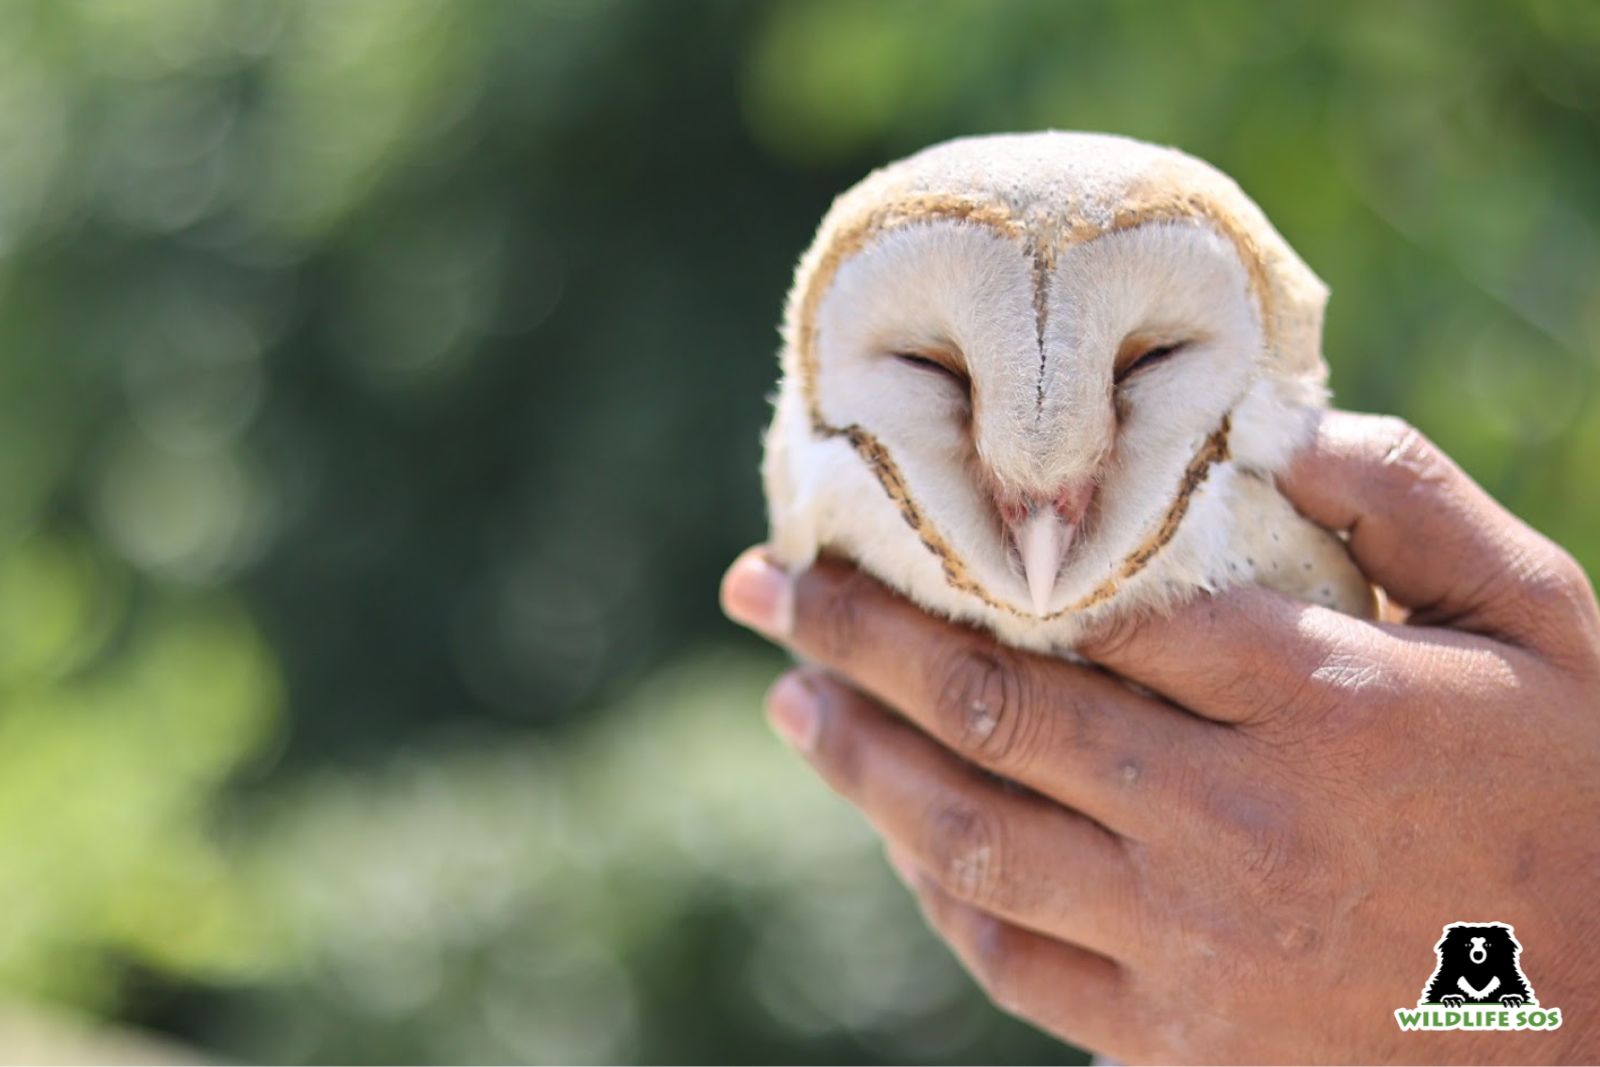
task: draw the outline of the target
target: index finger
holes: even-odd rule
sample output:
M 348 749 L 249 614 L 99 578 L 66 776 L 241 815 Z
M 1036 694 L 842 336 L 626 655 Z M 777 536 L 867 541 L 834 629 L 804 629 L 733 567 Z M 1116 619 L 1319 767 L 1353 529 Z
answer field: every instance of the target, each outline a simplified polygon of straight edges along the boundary
M 1291 714 L 1302 719 L 1349 706 L 1369 709 L 1417 694 L 1415 645 L 1425 641 L 1435 670 L 1464 677 L 1480 677 L 1503 658 L 1502 647 L 1478 635 L 1357 619 L 1259 587 L 1238 587 L 1219 594 L 1203 595 L 1164 614 L 1121 619 L 1077 645 L 1080 654 L 1198 714 L 1227 723 L 1253 727 Z
M 1214 751 L 1214 726 L 1136 691 L 1097 669 L 1010 649 L 977 632 L 928 615 L 862 573 L 837 561 L 823 559 L 791 580 L 782 605 L 767 614 L 780 633 L 750 617 L 755 599 L 773 605 L 767 590 L 781 569 L 758 549 L 738 560 L 725 578 L 723 597 L 728 614 L 761 628 L 808 659 L 841 674 L 962 757 L 1090 816 L 1113 830 L 1139 838 L 1172 821 L 1171 811 L 1185 808 L 1176 791 L 1209 777 L 1198 765 Z

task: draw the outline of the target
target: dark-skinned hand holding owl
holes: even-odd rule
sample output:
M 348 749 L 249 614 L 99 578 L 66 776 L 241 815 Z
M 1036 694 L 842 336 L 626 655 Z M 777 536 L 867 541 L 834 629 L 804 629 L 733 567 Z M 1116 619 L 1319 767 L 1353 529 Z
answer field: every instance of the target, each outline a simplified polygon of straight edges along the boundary
M 768 699 L 774 728 L 873 825 L 930 922 L 997 1004 L 1070 1042 L 1128 1062 L 1594 1062 L 1600 1052 L 1600 780 L 1600 616 L 1588 578 L 1568 554 L 1505 511 L 1423 437 L 1397 420 L 1330 412 L 1276 483 L 1301 514 L 1327 530 L 1346 531 L 1352 559 L 1408 615 L 1404 622 L 1361 619 L 1254 586 L 1199 597 L 1169 614 L 1115 621 L 1077 646 L 1086 664 L 1025 652 L 921 611 L 848 565 L 827 559 L 791 574 L 758 547 L 736 561 L 723 586 L 727 613 L 808 661 L 779 680 Z M 1542 1003 L 1562 1005 L 1572 1022 L 1553 1032 L 1400 1032 L 1391 1013 L 1415 996 L 1419 964 L 1446 922 L 1485 919 L 1513 923 Z

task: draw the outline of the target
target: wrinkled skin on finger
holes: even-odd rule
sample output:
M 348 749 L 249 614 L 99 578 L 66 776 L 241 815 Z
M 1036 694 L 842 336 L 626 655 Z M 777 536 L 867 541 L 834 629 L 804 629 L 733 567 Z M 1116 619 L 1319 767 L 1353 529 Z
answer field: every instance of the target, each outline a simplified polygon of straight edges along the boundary
M 1066 1039 L 1126 1061 L 1573 1061 L 1600 1055 L 1590 1017 L 1600 1003 L 1600 753 L 1600 613 L 1585 575 L 1569 556 L 1503 511 L 1419 434 L 1392 420 L 1331 414 L 1282 485 L 1305 515 L 1348 534 L 1356 562 L 1410 614 L 1408 623 L 1359 621 L 1252 588 L 1198 600 L 1167 617 L 1126 620 L 1079 650 L 1104 670 L 1029 656 L 920 612 L 843 564 L 828 561 L 787 576 L 757 551 L 734 566 L 723 592 L 729 613 L 795 650 L 809 662 L 775 687 L 769 706 L 778 730 L 877 828 L 932 924 L 999 1005 Z M 1406 1032 L 1396 1027 L 1393 1010 L 1415 1005 L 1444 925 L 1458 920 L 1512 923 L 1541 1005 L 1561 1007 L 1574 1022 L 1554 1032 Z

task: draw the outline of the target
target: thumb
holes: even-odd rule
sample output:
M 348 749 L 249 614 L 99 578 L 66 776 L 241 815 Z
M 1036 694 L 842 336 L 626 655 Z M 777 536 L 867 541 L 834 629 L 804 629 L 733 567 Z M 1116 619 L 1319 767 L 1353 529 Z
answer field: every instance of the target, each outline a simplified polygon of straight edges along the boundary
M 1309 519 L 1329 529 L 1348 532 L 1350 553 L 1366 575 L 1411 612 L 1411 621 L 1477 632 L 1549 651 L 1591 645 L 1600 629 L 1593 594 L 1580 567 L 1568 554 L 1505 510 L 1423 435 L 1399 419 L 1332 411 L 1323 414 L 1311 444 L 1299 453 L 1278 481 L 1283 493 Z

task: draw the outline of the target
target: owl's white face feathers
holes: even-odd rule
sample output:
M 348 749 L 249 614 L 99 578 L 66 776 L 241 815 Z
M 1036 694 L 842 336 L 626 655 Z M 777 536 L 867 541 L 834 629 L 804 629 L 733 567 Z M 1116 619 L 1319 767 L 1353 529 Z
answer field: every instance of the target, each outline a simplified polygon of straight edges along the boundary
M 824 548 L 845 554 L 929 607 L 987 625 L 1022 644 L 1064 645 L 1095 612 L 1220 585 L 1232 532 L 1226 497 L 1233 470 L 1272 471 L 1302 437 L 1310 408 L 1322 402 L 1324 369 L 1317 346 L 1325 290 L 1232 182 L 1191 157 L 1119 138 L 1055 133 L 963 140 L 936 147 L 871 176 L 837 201 L 799 269 L 786 323 L 785 376 L 765 466 L 777 551 L 799 564 Z

